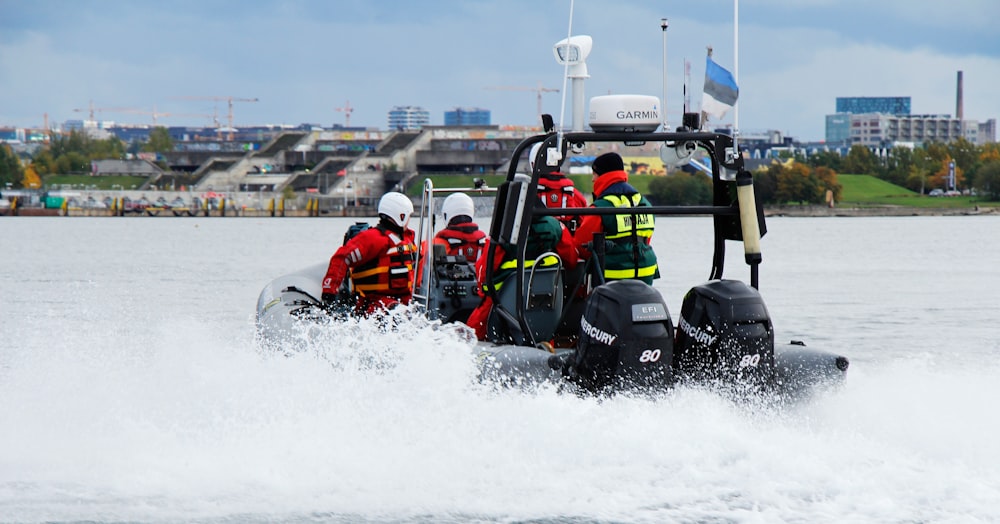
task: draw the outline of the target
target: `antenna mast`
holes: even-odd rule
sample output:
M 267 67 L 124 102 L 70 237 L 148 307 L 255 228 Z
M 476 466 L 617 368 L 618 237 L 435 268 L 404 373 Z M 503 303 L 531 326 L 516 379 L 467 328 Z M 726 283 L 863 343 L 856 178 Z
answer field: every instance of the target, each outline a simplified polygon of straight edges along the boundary
M 564 60 L 564 72 L 562 90 L 562 99 L 561 103 L 558 139 L 557 144 L 561 144 L 563 130 L 565 126 L 565 111 L 567 86 L 569 75 L 569 60 Z M 570 0 L 570 6 L 568 26 L 566 42 L 568 56 L 569 42 L 572 36 L 572 24 L 575 4 L 575 0 Z M 574 124 L 575 127 L 576 108 L 573 108 Z M 578 87 L 574 82 L 574 98 Z M 582 130 L 582 121 L 579 129 Z
M 688 91 L 688 85 L 690 82 L 690 62 L 685 59 L 684 64 L 684 82 L 683 86 L 684 106 L 684 115 L 689 111 L 690 103 L 690 99 Z
M 739 79 L 738 75 L 739 71 L 739 61 L 738 44 L 739 40 L 738 21 L 739 14 L 738 4 L 739 0 L 734 0 L 734 69 L 733 74 L 736 85 L 739 86 Z M 734 111 L 733 115 L 734 119 L 733 124 L 733 142 L 734 154 L 739 155 L 739 150 L 737 142 L 739 133 L 739 104 L 738 99 L 735 103 Z
M 662 73 L 663 77 L 662 82 L 662 92 L 663 94 L 661 102 L 662 120 L 662 132 L 669 132 L 667 117 L 666 100 L 667 102 L 667 45 L 666 36 L 668 25 L 668 18 L 661 18 L 661 25 L 663 47 L 662 60 Z

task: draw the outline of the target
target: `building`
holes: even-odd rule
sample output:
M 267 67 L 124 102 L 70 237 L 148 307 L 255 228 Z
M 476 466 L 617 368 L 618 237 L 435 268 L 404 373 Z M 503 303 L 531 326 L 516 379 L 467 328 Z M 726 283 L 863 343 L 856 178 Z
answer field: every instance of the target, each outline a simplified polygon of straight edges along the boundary
M 825 132 L 825 141 L 831 145 L 850 144 L 851 133 L 851 114 L 847 113 L 836 113 L 838 114 L 826 115 Z
M 962 138 L 977 145 L 996 142 L 996 122 L 994 118 L 983 123 L 963 118 L 963 71 L 957 71 L 956 112 L 954 118 L 950 115 L 915 115 L 911 113 L 911 97 L 836 97 L 836 114 L 826 115 L 826 143 L 833 147 L 848 147 L 859 144 L 871 147 L 890 147 L 899 142 L 911 144 L 922 144 L 930 142 L 951 142 Z
M 961 120 L 950 115 L 892 115 L 880 113 L 848 114 L 849 140 L 850 145 L 858 144 L 875 147 L 891 145 L 898 142 L 921 144 L 932 142 L 950 142 L 963 138 L 974 144 L 982 144 L 996 139 L 989 135 L 991 128 L 995 133 L 995 120 L 991 120 L 984 124 L 971 120 Z M 831 117 L 840 115 L 829 115 L 827 121 L 830 122 Z
M 976 144 L 995 143 L 997 140 L 997 124 L 996 119 L 989 119 L 985 122 L 978 124 Z
M 444 126 L 486 126 L 491 125 L 491 111 L 479 108 L 459 108 L 457 107 L 444 113 Z
M 857 143 L 867 143 L 868 137 L 858 139 L 858 127 L 854 122 L 853 115 L 883 114 L 888 115 L 911 115 L 911 97 L 836 97 L 836 114 L 826 115 L 825 132 L 825 141 L 835 146 L 842 145 L 848 146 Z M 861 119 L 862 123 L 868 119 Z M 869 130 L 865 125 L 865 131 Z
M 429 112 L 421 107 L 417 106 L 394 106 L 388 113 L 388 128 L 391 130 L 418 130 L 430 123 Z
M 894 115 L 910 115 L 911 111 L 911 97 L 836 97 L 836 113 L 860 114 L 867 113 L 880 113 Z

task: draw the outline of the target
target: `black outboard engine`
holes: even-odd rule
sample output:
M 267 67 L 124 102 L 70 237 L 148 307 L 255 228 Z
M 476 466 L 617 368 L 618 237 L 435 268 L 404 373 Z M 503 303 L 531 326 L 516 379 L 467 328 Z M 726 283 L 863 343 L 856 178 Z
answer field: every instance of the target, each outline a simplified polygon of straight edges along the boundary
M 635 280 L 623 280 L 608 283 L 595 288 L 587 300 L 580 323 L 580 335 L 576 356 L 569 363 L 569 378 L 584 388 L 595 392 L 620 389 L 645 389 L 670 386 L 673 376 L 672 370 L 674 331 L 667 307 L 660 293 L 645 283 Z
M 713 380 L 760 385 L 772 384 L 774 377 L 774 332 L 769 314 L 758 291 L 739 280 L 713 280 L 692 288 L 683 300 L 675 350 L 675 369 L 682 379 Z

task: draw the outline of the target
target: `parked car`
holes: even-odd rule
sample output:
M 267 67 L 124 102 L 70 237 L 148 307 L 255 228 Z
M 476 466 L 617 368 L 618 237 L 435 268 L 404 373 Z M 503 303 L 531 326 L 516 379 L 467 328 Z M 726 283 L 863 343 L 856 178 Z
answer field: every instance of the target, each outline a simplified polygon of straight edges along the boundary
M 91 196 L 81 203 L 81 207 L 91 209 L 105 209 L 109 206 L 103 202 L 97 200 L 92 196 Z
M 133 200 L 125 196 L 122 201 L 123 210 L 126 212 L 131 212 L 140 213 L 144 212 L 147 208 L 151 207 L 151 203 L 144 197 L 137 200 Z
M 932 197 L 944 196 L 945 192 L 941 189 L 933 189 L 927 194 Z

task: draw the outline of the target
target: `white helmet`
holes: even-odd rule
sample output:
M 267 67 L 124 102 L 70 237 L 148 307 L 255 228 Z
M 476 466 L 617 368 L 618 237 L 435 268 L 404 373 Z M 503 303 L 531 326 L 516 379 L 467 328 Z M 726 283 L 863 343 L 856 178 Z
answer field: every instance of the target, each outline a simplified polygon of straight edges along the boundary
M 544 143 L 540 142 L 533 145 L 530 150 L 528 157 L 529 169 L 529 173 L 534 173 L 535 162 L 538 153 L 543 144 Z
M 535 171 L 535 162 L 540 150 L 546 142 L 540 142 L 533 145 L 530 150 L 528 156 L 529 168 L 529 172 L 532 173 Z M 560 162 L 555 166 L 548 166 L 548 159 L 550 151 L 546 150 L 542 154 L 541 164 L 542 172 L 547 172 L 558 171 L 562 162 L 561 158 L 558 162 Z
M 378 213 L 388 217 L 400 227 L 405 228 L 409 221 L 410 217 L 414 210 L 412 203 L 408 197 L 398 192 L 389 192 L 381 197 L 378 206 Z
M 470 196 L 463 193 L 453 193 L 445 199 L 442 208 L 442 213 L 446 223 L 455 217 L 463 215 L 467 216 L 471 218 L 474 216 L 474 203 Z

